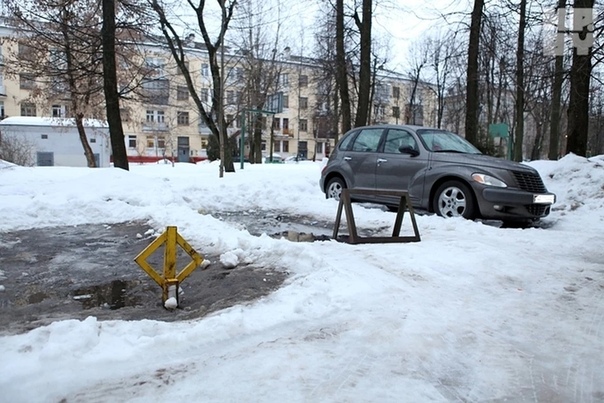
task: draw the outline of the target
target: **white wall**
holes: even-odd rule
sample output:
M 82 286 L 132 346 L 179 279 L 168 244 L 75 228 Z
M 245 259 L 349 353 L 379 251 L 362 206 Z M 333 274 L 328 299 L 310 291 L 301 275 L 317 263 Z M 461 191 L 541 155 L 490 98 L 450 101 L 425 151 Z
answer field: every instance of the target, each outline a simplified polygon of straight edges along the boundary
M 37 152 L 52 152 L 54 159 L 54 166 L 63 166 L 86 167 L 87 163 L 82 145 L 76 128 L 63 126 L 39 126 L 18 125 L 6 124 L 0 121 L 0 130 L 3 136 L 18 136 L 26 142 L 32 145 L 32 160 L 35 166 L 37 162 Z M 86 132 L 89 144 L 94 154 L 99 154 L 99 167 L 110 167 L 110 152 L 108 128 L 100 127 L 85 127 Z

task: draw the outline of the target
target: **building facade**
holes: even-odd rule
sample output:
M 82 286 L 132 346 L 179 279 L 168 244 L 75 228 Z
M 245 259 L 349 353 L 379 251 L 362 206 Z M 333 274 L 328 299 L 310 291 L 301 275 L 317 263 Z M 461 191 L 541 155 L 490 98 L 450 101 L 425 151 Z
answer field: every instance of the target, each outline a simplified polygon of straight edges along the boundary
M 185 78 L 172 58 L 168 48 L 152 42 L 137 44 L 142 51 L 137 55 L 139 63 L 144 69 L 144 75 L 137 84 L 137 88 L 129 92 L 128 86 L 134 81 L 129 76 L 120 81 L 120 90 L 128 95 L 120 102 L 121 113 L 128 157 L 131 162 L 149 162 L 167 158 L 183 162 L 195 162 L 206 159 L 211 132 L 201 117 L 188 89 Z M 262 144 L 262 155 L 277 154 L 283 158 L 297 155 L 309 159 L 322 159 L 328 155 L 336 140 L 341 135 L 333 107 L 333 87 L 316 60 L 294 56 L 285 51 L 278 61 L 279 74 L 269 98 L 278 95 L 282 108 L 263 115 Z M 436 100 L 428 84 L 422 83 L 415 84 L 400 74 L 382 70 L 376 73 L 369 123 L 434 125 Z M 19 54 L 19 42 L 12 28 L 0 27 L 0 36 L 13 40 L 2 40 L 0 50 L 0 119 L 8 116 L 69 117 L 69 99 L 62 99 L 39 101 L 32 95 L 41 85 L 37 77 L 32 77 L 27 71 L 9 76 L 3 75 L 4 65 Z M 234 52 L 226 52 L 225 65 L 224 111 L 229 135 L 237 145 L 240 140 L 245 117 L 248 126 L 255 108 L 246 103 L 247 78 L 242 56 Z M 189 41 L 186 47 L 186 64 L 205 110 L 210 110 L 213 91 L 212 78 L 206 50 L 200 44 Z M 244 154 L 249 153 L 249 144 L 244 143 Z

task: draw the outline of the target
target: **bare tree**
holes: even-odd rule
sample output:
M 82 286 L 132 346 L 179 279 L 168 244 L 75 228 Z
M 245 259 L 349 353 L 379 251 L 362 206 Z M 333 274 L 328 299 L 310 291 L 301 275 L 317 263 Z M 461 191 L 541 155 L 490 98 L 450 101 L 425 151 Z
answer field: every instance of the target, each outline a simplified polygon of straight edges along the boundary
M 405 111 L 405 124 L 417 124 L 416 119 L 416 101 L 419 85 L 422 79 L 423 70 L 428 66 L 429 48 L 429 42 L 424 40 L 411 45 L 409 61 L 410 65 L 406 74 L 411 82 L 411 90 L 409 94 L 408 102 Z
M 478 138 L 478 122 L 479 100 L 479 78 L 478 59 L 480 40 L 480 35 L 484 0 L 474 0 L 473 10 L 471 16 L 471 20 L 468 49 L 466 105 L 465 134 L 466 139 L 472 143 L 476 142 Z
M 220 11 L 220 25 L 216 39 L 211 39 L 208 21 L 209 15 L 206 9 L 206 0 L 201 0 L 196 4 L 192 1 L 187 2 L 196 17 L 197 25 L 200 31 L 208 56 L 208 60 L 212 78 L 212 97 L 210 110 L 206 110 L 201 100 L 199 92 L 187 65 L 184 42 L 180 35 L 176 17 L 171 19 L 166 11 L 166 5 L 160 0 L 147 0 L 151 8 L 157 16 L 164 38 L 178 67 L 182 72 L 191 95 L 201 118 L 207 125 L 218 144 L 225 148 L 224 159 L 221 163 L 220 177 L 223 169 L 227 172 L 235 172 L 232 154 L 228 148 L 228 137 L 223 115 L 221 109 L 224 102 L 223 97 L 223 72 L 220 65 L 220 50 L 224 45 L 224 39 L 233 15 L 237 0 L 216 0 Z
M 348 86 L 349 80 L 349 76 L 345 45 L 344 0 L 336 0 L 336 55 L 337 69 L 336 82 L 340 96 L 340 100 L 342 120 L 342 130 L 344 133 L 350 130 L 352 126 L 351 107 L 350 95 Z
M 28 81 L 32 99 L 39 99 L 44 102 L 48 102 L 67 97 L 70 103 L 70 115 L 73 116 L 89 167 L 96 167 L 93 151 L 88 142 L 83 122 L 84 117 L 104 118 L 103 109 L 99 107 L 103 100 L 102 91 L 101 61 L 99 57 L 101 44 L 99 36 L 99 12 L 97 2 L 78 0 L 40 1 L 35 8 L 30 4 L 9 0 L 8 5 L 14 17 L 11 21 L 19 29 L 25 32 L 17 38 L 18 43 L 17 52 L 13 56 L 14 63 L 7 73 L 20 76 L 20 80 Z
M 514 160 L 519 161 L 523 161 L 523 147 L 524 125 L 525 88 L 524 87 L 524 51 L 525 41 L 526 15 L 527 0 L 520 0 L 520 15 L 519 19 L 518 36 L 516 55 L 516 100 L 516 131 L 514 141 Z
M 357 11 L 354 12 L 354 20 L 360 33 L 360 53 L 359 62 L 360 66 L 359 73 L 358 100 L 357 111 L 355 121 L 355 126 L 357 127 L 366 125 L 368 121 L 370 103 L 371 79 L 371 47 L 372 43 L 371 39 L 372 33 L 372 0 L 362 0 L 362 20 L 359 16 Z
M 114 0 L 102 0 L 103 23 L 102 24 L 102 54 L 103 84 L 107 114 L 112 150 L 113 161 L 115 167 L 129 170 L 129 166 L 128 161 L 120 112 L 116 62 L 116 52 L 115 48 L 116 34 L 116 19 L 115 12 L 116 6 Z
M 570 98 L 568 112 L 567 146 L 566 151 L 585 156 L 587 153 L 587 145 L 589 118 L 589 106 L 590 84 L 592 68 L 592 48 L 579 47 L 580 42 L 587 39 L 585 36 L 589 29 L 587 20 L 581 30 L 584 36 L 577 38 L 578 34 L 574 38 L 573 60 L 570 72 Z M 594 4 L 594 0 L 575 0 L 574 8 L 575 14 L 581 10 L 592 11 Z
M 564 78 L 564 57 L 562 53 L 555 56 L 555 68 L 552 92 L 551 119 L 549 141 L 550 139 L 548 156 L 550 160 L 554 160 L 558 159 L 559 155 L 560 123 L 562 86 Z M 566 0 L 558 0 L 557 9 L 566 9 Z M 562 49 L 564 45 L 562 41 Z
M 23 137 L 3 130 L 0 134 L 0 160 L 7 161 L 22 166 L 32 166 L 34 162 L 33 159 L 34 145 Z
M 245 109 L 251 109 L 250 118 L 251 123 L 250 128 L 252 133 L 249 160 L 253 163 L 262 163 L 262 135 L 264 127 L 267 123 L 260 113 L 252 111 L 264 110 L 268 96 L 276 93 L 279 83 L 279 79 L 283 64 L 280 58 L 280 35 L 282 22 L 280 18 L 281 12 L 281 6 L 279 2 L 269 10 L 265 8 L 266 4 L 262 2 L 247 2 L 243 8 L 242 25 L 232 27 L 242 33 L 239 40 L 241 57 L 238 62 L 243 67 L 243 77 L 239 77 L 244 83 L 244 89 Z M 277 15 L 276 22 L 272 25 L 268 23 L 268 13 L 273 18 L 276 11 Z M 272 143 L 267 157 L 272 161 Z

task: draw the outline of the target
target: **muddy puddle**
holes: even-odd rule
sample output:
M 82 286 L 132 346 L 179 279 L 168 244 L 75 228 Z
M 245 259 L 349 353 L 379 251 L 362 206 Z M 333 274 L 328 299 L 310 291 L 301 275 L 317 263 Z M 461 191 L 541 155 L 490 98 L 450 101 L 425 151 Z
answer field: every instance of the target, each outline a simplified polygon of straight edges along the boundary
M 251 301 L 266 295 L 279 288 L 288 275 L 286 268 L 262 267 L 253 264 L 227 269 L 221 265 L 219 257 L 210 255 L 198 250 L 211 263 L 205 270 L 197 269 L 181 283 L 180 308 L 172 311 L 162 308 L 161 289 L 133 260 L 155 238 L 144 234 L 154 233 L 145 223 L 131 222 L 111 225 L 88 225 L 47 228 L 0 233 L 0 334 L 18 333 L 59 320 L 70 319 L 84 319 L 90 315 L 102 320 L 130 320 L 151 319 L 169 321 L 194 319 L 215 311 Z M 163 267 L 163 247 L 146 260 L 156 269 Z M 178 253 L 178 268 L 183 267 L 184 253 Z
M 231 211 L 223 211 L 221 212 L 213 212 L 212 216 L 220 220 L 238 224 L 241 228 L 246 230 L 252 235 L 259 236 L 263 234 L 276 238 L 284 238 L 296 242 L 302 241 L 306 242 L 332 240 L 335 219 L 330 221 L 322 221 L 315 218 L 301 215 L 291 215 L 278 212 L 268 211 L 255 211 L 251 212 Z M 384 227 L 370 228 L 357 228 L 360 236 L 370 237 L 383 232 L 389 230 L 389 226 Z M 344 217 L 340 226 L 340 234 L 349 232 Z

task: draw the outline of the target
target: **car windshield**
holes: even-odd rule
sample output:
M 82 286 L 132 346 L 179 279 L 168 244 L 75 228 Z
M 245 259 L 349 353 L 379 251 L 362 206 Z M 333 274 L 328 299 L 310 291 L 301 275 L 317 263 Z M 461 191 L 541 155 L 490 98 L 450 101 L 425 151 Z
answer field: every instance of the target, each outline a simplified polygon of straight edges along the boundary
M 416 131 L 425 146 L 429 151 L 436 152 L 452 152 L 470 154 L 482 154 L 479 150 L 466 140 L 460 136 L 454 133 L 440 130 L 421 129 Z

